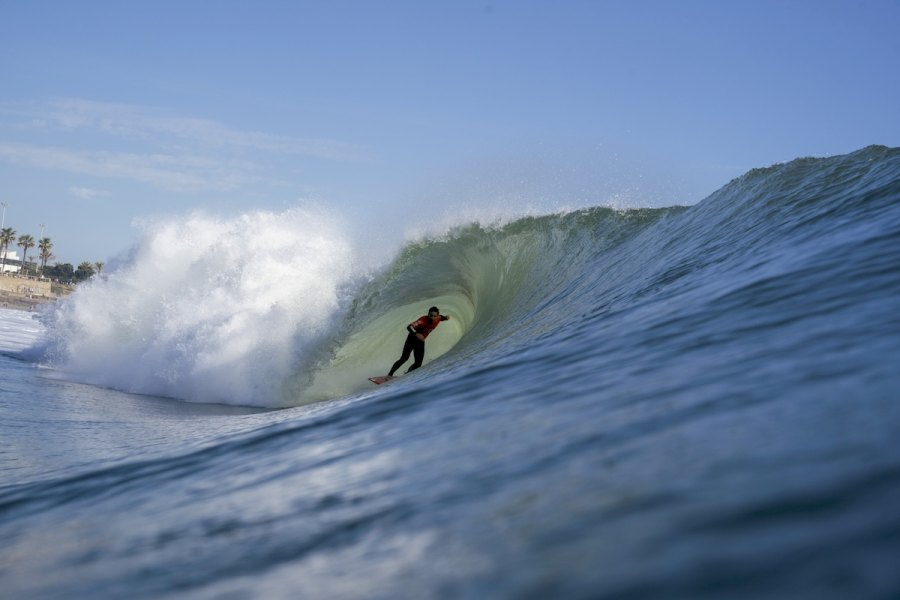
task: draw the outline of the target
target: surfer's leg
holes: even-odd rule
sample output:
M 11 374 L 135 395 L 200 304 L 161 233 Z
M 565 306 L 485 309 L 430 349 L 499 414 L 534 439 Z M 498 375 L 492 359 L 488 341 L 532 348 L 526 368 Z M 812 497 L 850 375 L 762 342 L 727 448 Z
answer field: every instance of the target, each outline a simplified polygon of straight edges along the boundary
M 393 376 L 394 372 L 403 364 L 407 361 L 414 348 L 414 341 L 418 340 L 411 334 L 410 334 L 405 342 L 402 354 L 399 360 L 395 362 L 389 372 L 388 376 Z
M 425 344 L 419 340 L 417 338 L 413 347 L 414 361 L 413 365 L 408 369 L 407 373 L 408 373 L 420 367 L 424 358 Z

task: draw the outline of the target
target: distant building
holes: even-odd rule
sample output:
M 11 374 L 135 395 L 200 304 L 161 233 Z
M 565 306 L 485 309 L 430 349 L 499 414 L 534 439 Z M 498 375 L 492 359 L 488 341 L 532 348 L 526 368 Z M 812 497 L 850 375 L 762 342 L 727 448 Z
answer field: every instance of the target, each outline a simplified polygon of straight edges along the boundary
M 6 253 L 6 261 L 4 266 L 2 261 L 4 253 L 0 252 L 0 266 L 4 273 L 19 273 L 21 269 L 21 259 L 17 256 L 17 252 L 14 250 L 8 250 Z

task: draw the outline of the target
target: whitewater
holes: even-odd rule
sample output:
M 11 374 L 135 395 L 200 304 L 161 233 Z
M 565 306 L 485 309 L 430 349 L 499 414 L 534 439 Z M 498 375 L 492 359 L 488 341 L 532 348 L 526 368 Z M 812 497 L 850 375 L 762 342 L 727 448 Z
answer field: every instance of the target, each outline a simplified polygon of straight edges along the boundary
M 0 309 L 0 588 L 8 598 L 890 598 L 900 596 L 900 401 L 900 149 L 873 146 L 842 156 L 796 160 L 750 171 L 695 205 L 632 209 L 597 207 L 464 222 L 415 237 L 387 251 L 325 208 L 313 206 L 227 217 L 195 213 L 178 220 L 148 222 L 131 254 L 63 301 L 36 314 Z M 372 386 L 366 377 L 384 374 L 402 350 L 406 325 L 433 305 L 451 317 L 428 338 L 424 367 L 383 386 Z

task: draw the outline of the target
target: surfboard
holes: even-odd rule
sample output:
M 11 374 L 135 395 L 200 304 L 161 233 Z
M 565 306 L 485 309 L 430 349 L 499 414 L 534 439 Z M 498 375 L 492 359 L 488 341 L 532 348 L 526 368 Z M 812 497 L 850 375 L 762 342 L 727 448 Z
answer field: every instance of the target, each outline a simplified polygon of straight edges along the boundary
M 377 376 L 375 377 L 370 377 L 369 380 L 377 385 L 379 385 L 395 378 L 394 376 Z

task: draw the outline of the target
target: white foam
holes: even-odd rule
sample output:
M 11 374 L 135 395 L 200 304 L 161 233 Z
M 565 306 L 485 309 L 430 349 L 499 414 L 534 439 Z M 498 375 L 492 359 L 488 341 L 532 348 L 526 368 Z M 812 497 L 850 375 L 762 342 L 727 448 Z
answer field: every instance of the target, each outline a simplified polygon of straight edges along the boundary
M 302 367 L 303 358 L 335 324 L 342 308 L 344 287 L 353 279 L 356 260 L 338 219 L 321 209 L 306 206 L 279 213 L 257 212 L 226 220 L 196 212 L 186 218 L 144 224 L 146 232 L 126 266 L 81 287 L 51 314 L 50 339 L 43 356 L 61 373 L 81 381 L 139 393 L 170 396 L 191 401 L 274 406 L 285 403 L 280 386 L 288 375 Z
M 41 340 L 45 334 L 45 328 L 37 319 L 35 313 L 4 308 L 0 308 L 0 352 L 17 353 L 33 345 Z

